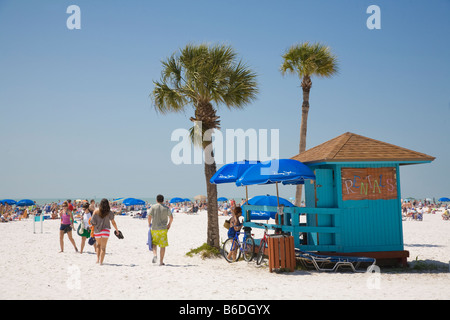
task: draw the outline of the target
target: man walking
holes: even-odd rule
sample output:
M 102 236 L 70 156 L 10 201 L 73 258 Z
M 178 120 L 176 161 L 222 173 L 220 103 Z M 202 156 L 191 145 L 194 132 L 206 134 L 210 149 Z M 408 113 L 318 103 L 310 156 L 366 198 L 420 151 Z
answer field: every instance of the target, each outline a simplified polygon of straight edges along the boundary
M 148 220 L 149 228 L 151 228 L 152 242 L 152 250 L 154 256 L 152 262 L 155 263 L 157 262 L 157 246 L 161 247 L 160 248 L 160 266 L 164 265 L 163 261 L 165 253 L 165 249 L 168 245 L 167 233 L 173 221 L 173 216 L 170 210 L 167 206 L 163 205 L 164 199 L 163 195 L 158 195 L 156 199 L 158 203 L 150 207 L 150 211 L 148 215 Z

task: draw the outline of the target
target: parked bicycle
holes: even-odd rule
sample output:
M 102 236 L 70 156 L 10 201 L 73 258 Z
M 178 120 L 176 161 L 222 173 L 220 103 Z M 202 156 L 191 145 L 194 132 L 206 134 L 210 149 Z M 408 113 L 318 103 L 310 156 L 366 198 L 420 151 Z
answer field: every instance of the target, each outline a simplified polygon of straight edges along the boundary
M 244 232 L 244 236 L 242 242 L 239 240 L 240 232 L 236 232 L 234 238 L 230 238 L 225 241 L 223 245 L 223 254 L 225 259 L 230 263 L 239 260 L 242 253 L 245 261 L 249 262 L 253 259 L 254 255 L 255 242 L 251 235 L 247 232 Z
M 265 230 L 264 233 L 263 238 L 261 239 L 256 258 L 256 264 L 259 265 L 263 262 L 264 258 L 265 252 L 266 247 L 268 247 L 268 229 L 266 225 L 264 225 Z M 257 225 L 263 226 L 263 224 L 259 224 Z

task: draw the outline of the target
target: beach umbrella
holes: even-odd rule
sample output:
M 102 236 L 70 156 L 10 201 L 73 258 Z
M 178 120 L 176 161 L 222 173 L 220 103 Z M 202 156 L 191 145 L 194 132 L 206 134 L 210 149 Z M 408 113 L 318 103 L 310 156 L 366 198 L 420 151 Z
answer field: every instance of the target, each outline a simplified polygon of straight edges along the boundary
M 227 183 L 234 182 L 241 177 L 244 172 L 251 167 L 256 164 L 261 163 L 258 161 L 251 161 L 246 160 L 242 161 L 239 161 L 223 165 L 213 176 L 210 180 L 210 183 L 215 184 Z
M 131 198 L 127 198 L 123 200 L 123 204 L 126 206 L 141 205 L 145 205 L 145 201 L 144 201 L 140 199 Z
M 291 159 L 275 159 L 268 161 L 259 163 L 251 167 L 247 170 L 244 173 L 236 182 L 237 186 L 257 185 L 268 184 L 276 184 L 277 196 L 279 199 L 278 183 L 289 184 L 303 184 L 305 180 L 310 179 L 315 180 L 315 176 L 312 170 L 306 165 L 299 161 Z
M 450 198 L 446 197 L 441 197 L 443 198 L 439 198 L 438 201 L 441 202 L 450 202 Z
M 257 164 L 251 167 L 247 170 L 244 173 L 236 182 L 236 186 L 271 184 L 275 183 L 292 184 L 299 184 L 304 183 L 304 180 L 309 179 L 315 180 L 315 176 L 312 170 L 307 166 L 299 161 L 291 159 L 276 159 Z
M 293 207 L 294 205 L 288 200 L 284 198 L 278 197 L 267 194 L 268 195 L 261 195 L 253 197 L 248 200 L 248 204 L 252 205 L 271 206 L 278 206 L 278 203 L 287 207 Z M 275 218 L 276 212 L 270 211 L 251 211 L 251 220 L 267 220 L 270 218 Z
M 207 197 L 203 195 L 198 195 L 194 197 L 194 200 L 205 201 L 206 201 Z
M 176 197 L 174 199 L 173 197 L 170 201 L 170 203 L 174 203 L 185 202 L 185 199 L 184 198 Z
M 33 201 L 29 199 L 23 199 L 19 201 L 16 204 L 16 206 L 30 206 L 34 205 L 34 201 Z
M 10 205 L 13 205 L 17 203 L 15 200 L 9 199 L 2 199 L 4 200 L 0 200 L 0 204 L 1 203 L 5 204 L 6 203 Z
M 218 184 L 236 182 L 242 175 L 246 171 L 251 167 L 255 165 L 260 163 L 260 161 L 245 160 L 243 161 L 239 161 L 223 165 L 213 176 L 210 180 L 210 183 L 214 184 Z M 246 200 L 248 200 L 248 190 L 246 185 Z
M 228 201 L 228 199 L 224 197 L 221 197 L 216 200 L 218 201 Z
M 283 205 L 287 207 L 293 207 L 294 205 L 288 200 L 284 198 L 280 197 L 278 199 L 276 198 L 278 197 L 267 194 L 268 195 L 261 195 L 253 197 L 252 198 L 248 200 L 248 204 L 252 205 L 271 206 L 277 206 L 279 200 L 279 204 Z
M 186 202 L 190 202 L 192 201 L 188 198 L 187 198 L 182 199 Z
M 120 197 L 122 198 L 117 198 L 112 201 L 113 202 L 120 202 L 124 200 L 126 198 Z

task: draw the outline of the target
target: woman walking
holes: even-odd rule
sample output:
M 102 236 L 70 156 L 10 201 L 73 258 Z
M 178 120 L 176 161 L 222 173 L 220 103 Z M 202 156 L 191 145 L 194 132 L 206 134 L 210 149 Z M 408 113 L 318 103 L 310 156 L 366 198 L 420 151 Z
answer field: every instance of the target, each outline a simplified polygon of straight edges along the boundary
M 65 201 L 62 206 L 62 208 L 60 214 L 61 219 L 60 232 L 60 245 L 61 249 L 60 253 L 64 251 L 64 235 L 66 232 L 68 236 L 70 241 L 74 247 L 76 252 L 78 252 L 75 242 L 72 236 L 73 222 L 74 220 L 72 212 L 68 210 L 68 205 L 67 201 Z
M 80 252 L 82 255 L 85 246 L 86 240 L 90 238 L 91 234 L 91 230 L 90 219 L 92 215 L 92 212 L 90 212 L 88 203 L 84 203 L 82 209 L 83 207 L 83 212 L 79 229 L 78 233 L 81 237 L 81 248 Z M 96 244 L 94 244 L 94 248 L 96 248 Z
M 99 208 L 95 210 L 92 218 L 91 223 L 94 227 L 94 236 L 96 240 L 97 246 L 97 262 L 102 266 L 105 255 L 107 242 L 110 234 L 111 224 L 113 225 L 117 233 L 120 233 L 114 220 L 114 215 L 110 208 L 109 201 L 106 199 L 102 199 L 100 203 Z

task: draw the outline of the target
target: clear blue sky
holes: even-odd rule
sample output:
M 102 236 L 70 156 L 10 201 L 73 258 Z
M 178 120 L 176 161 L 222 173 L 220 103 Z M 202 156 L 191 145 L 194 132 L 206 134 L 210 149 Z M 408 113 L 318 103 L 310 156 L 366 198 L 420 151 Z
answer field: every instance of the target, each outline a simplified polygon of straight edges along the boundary
M 189 43 L 224 43 L 232 45 L 242 59 L 257 72 L 260 91 L 257 100 L 240 112 L 218 107 L 223 129 L 280 129 L 280 156 L 286 159 L 298 153 L 301 95 L 300 80 L 294 76 L 282 76 L 279 71 L 282 53 L 292 44 L 307 41 L 320 41 L 330 46 L 339 59 L 340 73 L 331 79 L 313 79 L 310 101 L 307 149 L 348 131 L 435 156 L 434 163 L 401 167 L 402 196 L 432 197 L 450 196 L 450 0 L 420 1 L 323 1 L 277 0 L 113 1 L 62 0 L 56 1 L 0 1 L 0 165 L 1 171 L 0 198 L 147 197 L 161 193 L 167 196 L 192 197 L 206 192 L 203 165 L 176 165 L 171 162 L 171 150 L 177 144 L 169 139 L 174 129 L 191 127 L 192 109 L 188 108 L 185 114 L 158 115 L 153 109 L 149 95 L 153 88 L 152 81 L 159 79 L 162 60 Z M 81 30 L 68 30 L 66 8 L 74 3 L 81 8 Z M 373 3 L 381 8 L 381 30 L 368 30 L 366 8 Z M 220 185 L 219 196 L 244 197 L 245 191 L 232 185 Z M 276 192 L 272 186 L 250 187 L 250 195 Z M 281 187 L 281 196 L 294 196 L 294 187 Z

